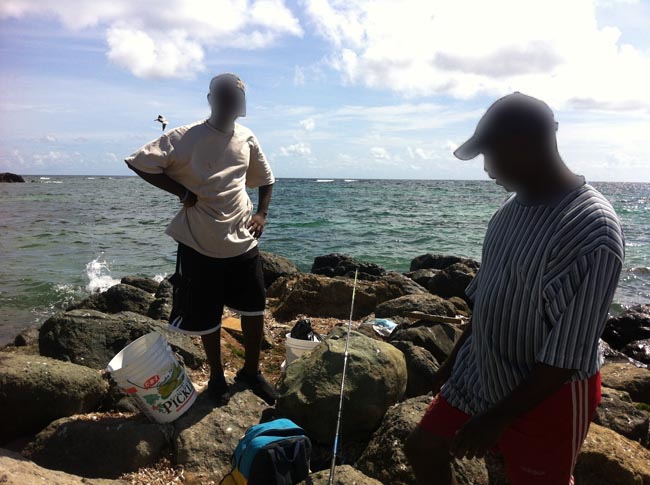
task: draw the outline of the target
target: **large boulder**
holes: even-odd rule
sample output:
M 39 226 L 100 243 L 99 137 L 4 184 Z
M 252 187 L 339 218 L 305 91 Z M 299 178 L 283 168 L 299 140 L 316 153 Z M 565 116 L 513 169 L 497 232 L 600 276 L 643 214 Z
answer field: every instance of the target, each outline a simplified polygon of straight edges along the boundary
M 184 467 L 186 476 L 190 483 L 217 483 L 232 469 L 231 460 L 232 454 L 241 438 L 249 427 L 259 422 L 261 414 L 268 405 L 250 391 L 235 387 L 233 396 L 227 404 L 216 408 L 212 398 L 205 393 L 199 395 L 192 407 L 174 423 L 176 434 L 174 440 L 174 463 Z
M 647 365 L 650 365 L 650 337 L 649 339 L 633 341 L 633 342 L 627 344 L 622 350 L 622 352 L 637 361 L 639 361 Z
M 24 183 L 25 181 L 23 177 L 17 174 L 6 172 L 2 172 L 4 173 L 0 173 L 0 183 Z
M 268 289 L 268 296 L 277 299 L 277 304 L 273 309 L 273 314 L 276 319 L 283 321 L 291 320 L 300 315 L 306 315 L 314 317 L 329 317 L 345 319 L 349 317 L 353 286 L 353 280 L 342 277 L 333 278 L 312 274 L 303 273 L 280 278 Z M 423 293 L 427 291 L 405 276 L 391 273 L 374 282 L 358 281 L 356 294 L 354 318 L 362 318 L 374 312 L 378 304 L 408 294 Z
M 438 295 L 444 298 L 459 297 L 467 300 L 467 296 L 465 290 L 475 276 L 475 270 L 472 268 L 462 263 L 456 263 L 440 271 L 429 281 L 428 288 L 431 293 Z
M 405 341 L 411 342 L 415 345 L 423 348 L 430 352 L 433 357 L 439 362 L 444 362 L 450 355 L 456 342 L 462 334 L 461 330 L 453 324 L 429 322 L 422 320 L 410 325 L 400 325 L 393 331 L 390 337 L 390 342 Z
M 639 368 L 631 364 L 625 363 L 609 363 L 602 367 L 601 372 L 602 382 L 604 386 L 628 392 L 633 401 L 650 404 L 650 369 Z
M 599 341 L 599 350 L 603 357 L 605 363 L 619 362 L 620 363 L 629 363 L 637 367 L 647 368 L 649 365 L 636 360 L 629 356 L 618 350 L 613 349 L 608 343 L 601 339 Z
M 578 458 L 574 474 L 576 484 L 603 485 L 650 485 L 650 451 L 635 442 L 630 440 L 611 430 L 592 423 Z
M 0 444 L 24 434 L 39 431 L 53 420 L 78 413 L 88 412 L 97 408 L 107 392 L 108 387 L 97 371 L 85 367 L 40 356 L 15 354 L 7 352 L 0 352 Z
M 479 268 L 480 264 L 476 261 L 471 259 L 448 255 L 432 254 L 424 254 L 417 257 L 412 260 L 410 266 L 410 271 L 416 271 L 422 269 L 432 269 L 441 270 L 457 263 L 461 263 L 475 270 Z
M 382 482 L 376 480 L 365 475 L 358 470 L 349 465 L 336 466 L 333 483 L 336 485 L 382 485 Z M 329 485 L 329 469 L 325 469 L 311 474 L 308 479 L 300 483 L 299 485 Z
M 637 305 L 623 312 L 619 315 L 611 318 L 607 321 L 603 334 L 603 339 L 616 349 L 620 350 L 626 345 L 634 341 L 650 339 L 650 303 L 643 305 Z
M 452 317 L 458 313 L 456 307 L 451 303 L 438 296 L 425 293 L 416 293 L 402 296 L 398 298 L 381 303 L 376 307 L 375 314 L 377 318 L 387 318 L 399 316 L 406 316 L 406 314 L 414 312 L 420 312 L 433 315 L 448 316 Z
M 415 477 L 403 450 L 405 441 L 409 435 L 416 427 L 424 414 L 432 399 L 430 396 L 420 396 L 402 402 L 390 408 L 382 421 L 381 425 L 373 435 L 367 447 L 357 462 L 357 467 L 368 476 L 378 479 L 381 483 L 395 485 L 410 485 L 415 483 Z M 464 485 L 488 485 L 487 471 L 481 460 L 461 460 L 454 463 L 458 483 Z
M 595 423 L 606 427 L 630 439 L 638 442 L 647 447 L 650 443 L 650 413 L 638 409 L 632 402 L 628 393 L 623 391 L 602 387 L 602 400 L 596 412 L 594 419 Z
M 163 279 L 160 283 L 154 295 L 154 299 L 150 305 L 146 315 L 152 318 L 158 320 L 168 321 L 171 313 L 173 302 L 173 287 L 168 279 Z
M 429 351 L 408 341 L 395 341 L 391 343 L 404 353 L 407 369 L 407 385 L 405 393 L 406 398 L 424 395 L 432 392 L 432 384 L 439 368 L 439 364 Z
M 369 338 L 353 330 L 350 335 L 349 356 L 344 397 L 344 415 L 341 432 L 347 441 L 362 441 L 368 438 L 380 423 L 387 409 L 402 398 L 407 385 L 407 371 L 403 353 L 392 345 Z M 337 326 L 323 343 L 288 366 L 278 385 L 277 409 L 279 414 L 289 418 L 305 428 L 311 438 L 317 442 L 327 444 L 333 441 L 336 423 L 345 347 L 345 329 Z
M 150 293 L 137 287 L 121 283 L 111 287 L 105 291 L 101 293 L 94 294 L 78 303 L 71 306 L 68 310 L 81 309 L 86 309 L 100 311 L 104 313 L 116 313 L 126 311 L 147 315 L 150 306 L 155 297 Z
M 70 474 L 41 467 L 30 461 L 20 454 L 4 449 L 0 448 L 0 483 L 7 485 L 29 485 L 33 484 L 56 485 L 128 485 L 128 482 L 122 480 L 102 479 L 91 479 Z
M 135 287 L 152 294 L 156 293 L 160 283 L 150 278 L 141 277 L 137 276 L 126 276 L 121 279 L 121 283 Z
M 23 451 L 26 456 L 41 466 L 87 477 L 116 478 L 123 474 L 156 462 L 170 445 L 171 425 L 161 425 L 150 422 L 142 415 L 123 417 L 94 415 L 63 418 L 53 422 L 36 436 Z
M 336 253 L 327 255 L 316 257 L 311 269 L 311 273 L 332 277 L 339 276 L 354 277 L 355 271 L 358 270 L 358 279 L 374 281 L 387 273 L 385 269 L 373 263 L 361 262 L 347 255 Z
M 430 280 L 436 275 L 439 270 L 431 269 L 419 269 L 415 271 L 410 271 L 403 274 L 408 277 L 423 287 L 427 288 Z
M 137 313 L 125 312 L 114 314 L 107 314 L 92 310 L 83 310 L 79 309 L 56 314 L 45 322 L 40 329 L 39 348 L 42 355 L 83 365 L 97 369 L 104 369 L 113 357 L 128 344 L 142 335 L 154 331 L 161 333 L 168 341 L 172 349 L 182 357 L 186 365 L 193 368 L 200 367 L 205 361 L 204 351 L 189 336 L 168 330 L 167 325 Z
M 265 287 L 269 288 L 279 277 L 300 273 L 300 269 L 287 258 L 274 254 L 262 251 L 260 251 L 261 260 L 264 278 Z

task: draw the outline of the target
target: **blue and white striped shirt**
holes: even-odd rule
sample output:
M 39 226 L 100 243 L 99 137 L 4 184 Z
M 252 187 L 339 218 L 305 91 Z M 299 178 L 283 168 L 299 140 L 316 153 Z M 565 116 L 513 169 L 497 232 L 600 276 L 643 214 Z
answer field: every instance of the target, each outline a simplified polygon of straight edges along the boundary
M 440 392 L 450 404 L 469 414 L 477 414 L 483 412 L 508 395 L 527 377 L 536 363 L 577 370 L 574 380 L 585 379 L 600 369 L 599 340 L 617 284 L 624 257 L 624 238 L 618 217 L 609 202 L 589 184 L 583 184 L 554 205 L 523 205 L 515 196 L 510 197 L 494 215 L 488 226 L 484 242 L 481 268 L 465 292 L 474 303 L 471 335 L 460 349 L 450 378 Z

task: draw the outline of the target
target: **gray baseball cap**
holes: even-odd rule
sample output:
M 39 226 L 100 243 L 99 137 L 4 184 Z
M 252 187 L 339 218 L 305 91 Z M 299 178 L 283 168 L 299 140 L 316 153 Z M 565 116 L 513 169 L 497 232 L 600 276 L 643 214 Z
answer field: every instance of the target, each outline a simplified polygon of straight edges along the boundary
M 452 153 L 460 160 L 470 160 L 482 153 L 487 144 L 493 139 L 514 134 L 541 134 L 554 133 L 558 128 L 558 124 L 554 118 L 553 112 L 547 104 L 536 98 L 517 92 L 515 92 L 498 100 L 491 105 L 478 123 L 473 135 Z

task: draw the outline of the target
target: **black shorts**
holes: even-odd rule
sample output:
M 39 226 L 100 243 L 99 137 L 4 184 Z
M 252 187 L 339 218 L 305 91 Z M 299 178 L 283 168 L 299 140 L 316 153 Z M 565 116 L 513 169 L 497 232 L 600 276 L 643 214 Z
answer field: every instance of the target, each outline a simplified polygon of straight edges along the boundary
M 179 243 L 177 255 L 176 273 L 169 279 L 173 286 L 173 306 L 169 321 L 169 328 L 186 334 L 201 335 L 212 333 L 220 328 L 224 306 L 244 316 L 253 316 L 264 315 L 265 307 L 265 287 L 260 255 L 257 247 L 239 256 L 228 258 L 214 258 L 206 256 L 183 244 Z

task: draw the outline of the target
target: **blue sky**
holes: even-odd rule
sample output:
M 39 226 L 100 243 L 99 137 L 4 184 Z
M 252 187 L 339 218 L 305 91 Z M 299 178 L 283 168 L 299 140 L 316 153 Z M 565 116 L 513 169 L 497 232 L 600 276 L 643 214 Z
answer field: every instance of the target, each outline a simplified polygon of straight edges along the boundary
M 478 118 L 491 101 L 516 89 L 541 98 L 552 106 L 560 123 L 559 146 L 569 166 L 591 180 L 650 181 L 650 0 L 492 1 L 393 0 L 389 1 L 175 0 L 159 1 L 2 0 L 0 16 L 0 170 L 31 174 L 130 174 L 121 159 L 160 133 L 160 125 L 152 120 L 163 113 L 174 127 L 208 116 L 205 97 L 210 76 L 225 71 L 237 72 L 248 85 L 249 116 L 241 122 L 255 131 L 278 177 L 484 179 L 481 160 L 456 163 L 450 152 L 471 133 Z

